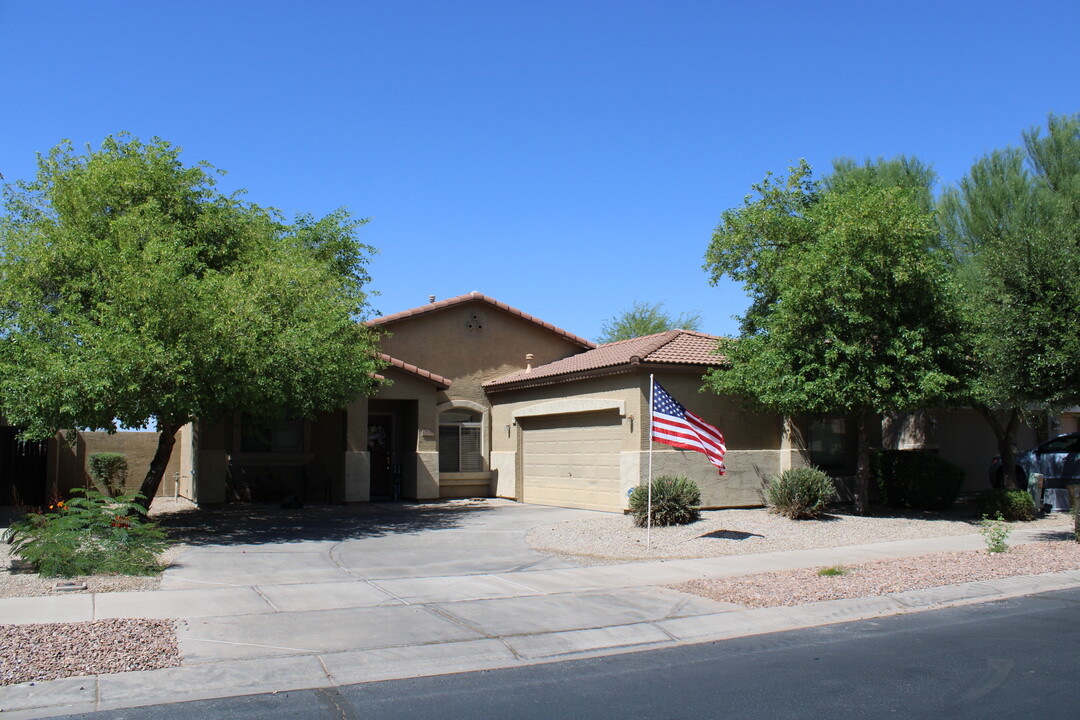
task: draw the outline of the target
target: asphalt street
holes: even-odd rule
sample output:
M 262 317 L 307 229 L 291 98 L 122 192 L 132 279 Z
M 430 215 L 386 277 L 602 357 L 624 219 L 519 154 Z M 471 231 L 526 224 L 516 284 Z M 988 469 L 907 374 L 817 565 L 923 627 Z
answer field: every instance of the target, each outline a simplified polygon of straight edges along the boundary
M 349 720 L 514 718 L 518 720 L 573 718 L 632 720 L 690 718 L 996 718 L 1074 719 L 1080 715 L 1080 698 L 1075 681 L 1080 632 L 1080 587 L 972 605 L 656 650 L 514 668 L 142 707 L 71 716 L 117 720 L 198 720 L 216 718 L 274 720 L 288 718 Z

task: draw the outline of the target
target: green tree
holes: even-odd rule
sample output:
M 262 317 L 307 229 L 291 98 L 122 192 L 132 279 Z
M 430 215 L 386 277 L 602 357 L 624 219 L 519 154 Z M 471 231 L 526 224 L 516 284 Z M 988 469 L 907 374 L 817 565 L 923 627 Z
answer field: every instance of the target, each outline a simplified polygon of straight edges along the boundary
M 683 313 L 675 317 L 663 310 L 663 302 L 650 303 L 636 300 L 630 308 L 624 310 L 603 322 L 597 342 L 606 343 L 654 334 L 674 329 L 692 330 L 697 331 L 701 329 L 701 316 L 698 312 Z
M 933 168 L 917 159 L 901 155 L 891 159 L 879 158 L 875 160 L 866 159 L 861 165 L 849 156 L 833 160 L 833 172 L 822 180 L 823 187 L 830 191 L 841 191 L 856 186 L 898 187 L 910 190 L 913 194 L 921 209 L 931 213 L 935 208 L 932 190 L 937 178 Z
M 341 210 L 319 220 L 304 216 L 289 225 L 276 212 L 215 191 L 215 170 L 206 163 L 183 166 L 179 149 L 157 138 L 145 144 L 126 134 L 107 137 L 99 149 L 76 155 L 67 141 L 39 158 L 36 179 L 6 186 L 0 229 L 0 408 L 11 423 L 25 427 L 27 436 L 41 438 L 72 428 L 112 430 L 155 423 L 161 438 L 140 490 L 147 506 L 158 488 L 180 427 L 197 418 L 214 421 L 238 409 L 265 420 L 338 408 L 373 389 L 377 338 L 358 320 L 366 311 L 366 266 L 372 249 L 355 241 L 361 224 Z
M 1080 314 L 1080 116 L 1050 116 L 1046 134 L 1037 128 L 1024 133 L 1024 146 L 992 151 L 975 162 L 965 178 L 943 192 L 939 205 L 944 235 L 954 253 L 956 273 L 964 288 L 963 308 L 969 330 L 974 370 L 968 391 L 970 404 L 986 419 L 994 433 L 1005 469 L 1014 467 L 1017 430 L 1024 419 L 1076 403 L 1080 396 L 1080 332 L 1075 323 Z M 1014 476 L 1005 472 L 1004 481 L 1011 484 Z
M 794 416 L 815 413 L 854 415 L 858 426 L 856 505 L 860 513 L 868 511 L 869 465 L 867 426 L 878 413 L 915 409 L 953 394 L 960 374 L 958 320 L 953 309 L 950 276 L 936 247 L 938 234 L 933 216 L 922 207 L 920 189 L 867 180 L 891 174 L 889 168 L 860 169 L 856 177 L 845 176 L 843 166 L 822 184 L 814 181 L 810 166 L 802 160 L 782 182 L 767 176 L 741 208 L 725 211 L 709 247 L 705 262 L 713 283 L 725 275 L 743 283 L 751 301 L 737 340 L 722 340 L 720 348 L 728 363 L 706 375 L 706 386 L 718 393 L 745 396 L 768 410 Z

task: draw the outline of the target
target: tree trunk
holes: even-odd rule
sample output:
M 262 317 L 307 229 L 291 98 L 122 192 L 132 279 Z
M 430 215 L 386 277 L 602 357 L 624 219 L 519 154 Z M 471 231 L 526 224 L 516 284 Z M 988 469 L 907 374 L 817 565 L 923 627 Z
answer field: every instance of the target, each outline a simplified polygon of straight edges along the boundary
M 145 509 L 149 509 L 150 503 L 157 492 L 168 465 L 175 442 L 175 435 L 180 426 L 172 423 L 159 423 L 158 427 L 159 433 L 159 440 L 157 448 L 149 469 L 141 485 L 139 493 L 144 496 L 136 501 Z
M 856 474 L 854 491 L 856 512 L 861 515 L 867 515 L 870 509 L 869 494 L 869 447 L 866 426 L 869 413 L 860 411 L 857 421 L 857 457 Z
M 974 404 L 975 408 L 987 421 L 994 433 L 1002 463 L 1003 488 L 1011 488 L 1015 487 L 1026 490 L 1026 486 L 1021 488 L 1017 485 L 1015 472 L 1016 458 L 1016 434 L 1019 426 L 1020 414 L 1018 408 L 1011 408 L 1008 412 L 1008 419 L 1004 426 L 993 411 L 988 407 L 982 404 Z

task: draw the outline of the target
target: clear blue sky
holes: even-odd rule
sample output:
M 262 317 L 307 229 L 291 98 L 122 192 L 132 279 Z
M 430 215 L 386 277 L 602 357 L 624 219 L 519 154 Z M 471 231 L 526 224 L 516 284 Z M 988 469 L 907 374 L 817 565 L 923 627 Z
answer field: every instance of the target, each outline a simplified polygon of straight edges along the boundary
M 207 160 L 228 172 L 224 189 L 246 188 L 255 203 L 320 215 L 342 206 L 370 220 L 360 238 L 380 250 L 371 267 L 378 311 L 386 314 L 475 289 L 592 339 L 603 321 L 636 299 L 664 301 L 671 312 L 700 310 L 710 333 L 734 333 L 747 301 L 737 285 L 710 286 L 700 265 L 721 211 L 741 204 L 752 183 L 804 156 L 821 175 L 836 156 L 914 155 L 935 166 L 944 184 L 957 181 L 977 155 L 1020 141 L 1021 130 L 1044 123 L 1048 112 L 1080 112 L 1080 2 L 749 2 L 537 0 L 414 2 L 86 1 L 0 0 L 0 46 L 4 71 L 0 134 L 0 170 L 8 181 L 33 176 L 36 156 L 66 138 L 81 146 L 122 130 L 183 146 L 185 161 Z

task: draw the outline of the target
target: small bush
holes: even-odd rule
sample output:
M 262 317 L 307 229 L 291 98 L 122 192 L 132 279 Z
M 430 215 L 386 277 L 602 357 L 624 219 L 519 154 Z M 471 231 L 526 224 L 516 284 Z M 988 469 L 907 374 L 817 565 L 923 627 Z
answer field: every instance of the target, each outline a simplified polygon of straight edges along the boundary
M 1006 523 L 1001 513 L 997 513 L 996 519 L 991 519 L 987 516 L 983 517 L 980 532 L 984 537 L 989 553 L 994 554 L 1007 552 L 1009 548 L 1007 542 L 1008 537 L 1011 533 L 1011 529 Z
M 1027 492 L 1023 490 L 1016 490 L 996 489 L 983 492 L 976 496 L 976 513 L 979 518 L 1001 516 L 1004 521 L 1034 520 L 1035 507 L 1033 497 Z
M 872 470 L 876 478 L 882 504 L 888 507 L 922 510 L 937 510 L 947 507 L 955 502 L 963 483 L 964 473 L 963 469 L 942 457 L 924 452 L 907 450 L 887 450 L 874 454 Z
M 116 496 L 123 493 L 128 474 L 128 464 L 125 454 L 113 452 L 100 452 L 91 454 L 88 458 L 87 469 L 98 491 L 111 496 Z
M 652 526 L 662 526 L 688 524 L 700 519 L 700 490 L 694 482 L 685 476 L 659 476 L 652 479 Z M 631 491 L 629 498 L 629 507 L 637 525 L 642 528 L 648 524 L 648 485 L 641 483 Z
M 12 544 L 12 552 L 35 568 L 40 575 L 50 577 L 71 577 L 96 574 L 147 575 L 161 572 L 156 557 L 167 545 L 167 537 L 155 524 L 144 519 L 145 510 L 134 502 L 138 495 L 124 495 L 113 498 L 95 490 L 75 489 L 84 497 L 75 497 L 66 502 L 56 501 L 45 513 L 28 513 L 23 520 L 12 523 L 5 533 L 5 539 Z
M 812 519 L 822 515 L 835 493 L 834 481 L 823 471 L 815 467 L 801 467 L 787 470 L 767 481 L 765 489 L 765 499 L 771 511 L 793 519 Z

